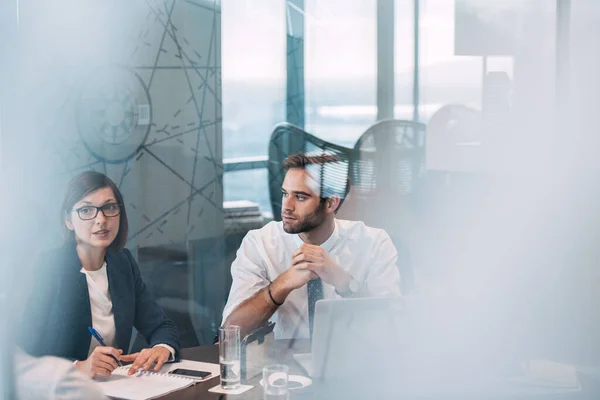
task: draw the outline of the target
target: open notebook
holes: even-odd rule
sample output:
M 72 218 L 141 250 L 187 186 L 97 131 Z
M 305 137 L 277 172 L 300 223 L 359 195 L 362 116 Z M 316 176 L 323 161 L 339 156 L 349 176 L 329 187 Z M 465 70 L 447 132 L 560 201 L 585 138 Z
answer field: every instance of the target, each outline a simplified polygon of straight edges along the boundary
M 158 372 L 142 372 L 132 376 L 127 376 L 129 366 L 120 367 L 113 371 L 110 377 L 97 380 L 105 395 L 121 399 L 132 400 L 143 400 L 152 399 L 189 387 L 200 381 L 180 376 L 167 374 L 170 371 L 179 368 L 198 370 L 211 372 L 212 375 L 210 379 L 219 375 L 219 365 L 185 360 L 178 363 L 167 364 Z

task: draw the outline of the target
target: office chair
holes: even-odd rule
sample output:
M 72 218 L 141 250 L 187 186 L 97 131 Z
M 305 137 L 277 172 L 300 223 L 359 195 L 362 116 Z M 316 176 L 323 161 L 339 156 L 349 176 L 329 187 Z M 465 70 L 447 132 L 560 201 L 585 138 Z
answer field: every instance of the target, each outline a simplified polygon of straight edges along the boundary
M 355 162 L 351 171 L 351 180 L 357 195 L 369 197 L 374 195 L 381 190 L 403 196 L 415 194 L 426 172 L 425 156 L 426 142 L 425 137 L 426 125 L 418 122 L 391 119 L 377 122 L 366 130 L 357 141 L 354 148 L 360 158 Z
M 424 159 L 424 125 L 418 123 L 418 129 L 423 128 L 421 137 L 406 127 L 397 132 L 395 121 L 384 121 L 375 125 L 366 132 L 352 149 L 330 143 L 316 137 L 289 123 L 283 123 L 276 126 L 270 140 L 268 169 L 269 173 L 269 190 L 274 220 L 281 221 L 281 188 L 285 175 L 282 162 L 288 155 L 300 152 L 336 155 L 342 162 L 334 164 L 330 169 L 325 168 L 326 178 L 321 180 L 330 188 L 325 190 L 324 197 L 334 194 L 344 195 L 349 182 L 351 197 L 341 208 L 338 217 L 353 220 L 361 220 L 371 226 L 386 229 L 399 253 L 399 269 L 402 277 L 401 284 L 403 293 L 409 293 L 413 286 L 413 277 L 409 252 L 406 243 L 396 231 L 395 227 L 381 222 L 379 217 L 387 218 L 386 208 L 380 206 L 378 199 L 390 200 L 387 190 L 391 187 L 396 187 L 401 193 L 413 191 L 417 183 L 416 175 L 410 175 L 411 171 L 417 171 L 419 176 L 423 176 L 425 168 Z M 400 147 L 398 163 L 389 165 L 383 157 L 389 157 L 387 150 L 396 148 L 380 141 L 381 137 L 376 138 L 380 129 L 387 128 L 384 134 L 397 133 L 393 138 Z M 398 177 L 402 186 L 385 180 Z M 414 159 L 410 158 L 412 147 L 419 156 Z M 413 163 L 419 157 L 423 158 L 422 165 Z M 396 168 L 400 173 L 390 171 L 389 167 Z M 386 146 L 386 151 L 380 150 Z
M 350 171 L 350 179 L 352 186 L 353 215 L 346 214 L 349 218 L 362 220 L 368 225 L 383 229 L 389 234 L 398 252 L 398 266 L 401 277 L 401 290 L 405 294 L 413 290 L 414 286 L 410 241 L 415 235 L 414 229 L 418 203 L 418 194 L 423 183 L 426 171 L 425 155 L 426 147 L 426 125 L 418 122 L 391 119 L 380 121 L 369 127 L 357 141 L 354 148 L 357 159 L 352 164 Z
M 459 104 L 447 104 L 438 109 L 431 117 L 428 122 L 427 129 L 428 142 L 430 146 L 433 144 L 439 147 L 444 147 L 441 151 L 448 152 L 452 151 L 450 147 L 460 143 L 471 142 L 477 142 L 482 140 L 483 119 L 481 111 Z

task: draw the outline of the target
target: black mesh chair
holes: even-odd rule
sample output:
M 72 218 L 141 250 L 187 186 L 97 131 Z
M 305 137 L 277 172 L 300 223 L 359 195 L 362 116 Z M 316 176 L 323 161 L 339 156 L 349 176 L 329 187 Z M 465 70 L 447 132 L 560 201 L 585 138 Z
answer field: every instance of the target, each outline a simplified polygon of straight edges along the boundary
M 352 163 L 350 174 L 352 189 L 351 195 L 353 204 L 351 214 L 343 214 L 350 219 L 360 219 L 368 225 L 383 229 L 389 234 L 398 251 L 398 266 L 402 280 L 400 285 L 404 295 L 414 289 L 414 281 L 409 242 L 415 235 L 411 228 L 414 224 L 419 192 L 424 182 L 426 171 L 425 157 L 426 153 L 426 124 L 401 120 L 383 120 L 368 128 L 358 140 L 354 147 L 356 160 Z
M 359 158 L 353 165 L 351 172 L 351 181 L 357 195 L 371 197 L 382 191 L 403 196 L 415 194 L 426 173 L 425 155 L 426 151 L 426 124 L 401 120 L 383 120 L 373 125 L 364 132 L 354 146 Z
M 341 197 L 345 194 L 348 183 L 351 183 L 350 196 L 340 210 L 339 217 L 354 220 L 361 220 L 372 226 L 385 229 L 392 239 L 399 253 L 398 265 L 402 279 L 402 293 L 409 293 L 414 285 L 410 256 L 406 242 L 398 231 L 397 225 L 391 225 L 386 222 L 394 222 L 394 218 L 390 218 L 390 206 L 385 202 L 405 202 L 411 193 L 415 193 L 420 180 L 425 175 L 425 125 L 411 122 L 390 120 L 377 123 L 366 131 L 352 149 L 330 143 L 316 137 L 293 125 L 286 123 L 277 125 L 270 138 L 268 167 L 270 200 L 275 220 L 281 221 L 281 188 L 285 175 L 283 168 L 283 162 L 288 155 L 300 152 L 319 154 L 335 154 L 341 161 L 328 169 L 322 169 L 324 176 L 321 182 L 327 182 L 327 187 L 321 187 L 323 198 L 337 193 Z
M 352 160 L 357 158 L 355 150 L 327 142 L 308 133 L 298 127 L 288 123 L 281 123 L 276 126 L 269 141 L 268 166 L 269 192 L 274 221 L 281 221 L 281 188 L 285 175 L 283 167 L 283 162 L 288 155 L 302 152 L 310 154 L 324 154 L 337 156 L 341 162 L 330 163 L 318 170 L 321 175 L 321 197 L 328 197 L 336 193 L 343 199 L 347 190 L 349 171 Z

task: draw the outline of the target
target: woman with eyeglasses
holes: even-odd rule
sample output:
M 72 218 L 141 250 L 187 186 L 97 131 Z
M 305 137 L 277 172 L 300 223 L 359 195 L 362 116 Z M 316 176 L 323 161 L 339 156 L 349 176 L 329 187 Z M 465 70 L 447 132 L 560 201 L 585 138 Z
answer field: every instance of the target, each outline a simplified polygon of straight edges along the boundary
M 124 248 L 128 231 L 128 221 L 122 195 L 112 180 L 99 172 L 89 171 L 76 176 L 69 184 L 62 208 L 67 239 L 64 246 L 45 255 L 25 314 L 21 340 L 24 350 L 35 356 L 53 355 L 75 360 L 75 365 L 89 376 L 108 375 L 123 362 L 134 362 L 128 373 L 133 375 L 138 369 L 157 370 L 166 362 L 179 357 L 179 334 L 174 324 L 165 315 L 150 293 L 141 277 L 139 268 L 130 251 Z M 129 347 L 133 326 L 145 337 L 151 347 L 134 354 L 124 355 Z

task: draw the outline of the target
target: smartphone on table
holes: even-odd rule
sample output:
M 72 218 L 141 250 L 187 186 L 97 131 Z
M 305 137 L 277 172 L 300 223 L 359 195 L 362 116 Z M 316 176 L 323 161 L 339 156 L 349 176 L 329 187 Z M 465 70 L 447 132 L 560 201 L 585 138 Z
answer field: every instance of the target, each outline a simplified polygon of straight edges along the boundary
M 179 368 L 178 368 L 169 372 L 169 374 L 179 376 L 181 376 L 198 380 L 204 380 L 210 378 L 212 375 L 212 373 L 205 371 L 194 370 Z

